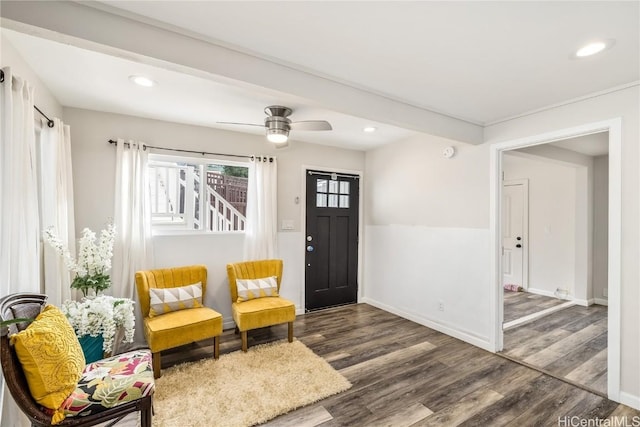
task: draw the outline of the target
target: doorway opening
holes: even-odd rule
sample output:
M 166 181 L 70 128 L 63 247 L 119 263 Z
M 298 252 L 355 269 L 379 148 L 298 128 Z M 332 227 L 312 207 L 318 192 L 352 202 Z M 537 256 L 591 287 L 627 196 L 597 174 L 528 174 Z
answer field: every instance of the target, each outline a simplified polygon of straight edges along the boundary
M 493 145 L 491 149 L 492 177 L 492 234 L 493 260 L 492 281 L 495 285 L 495 331 L 493 337 L 496 351 L 546 373 L 604 395 L 613 400 L 620 400 L 620 239 L 621 183 L 620 164 L 621 124 L 619 118 Z M 520 284 L 521 293 L 504 290 L 507 283 L 505 272 L 518 275 L 518 270 L 509 263 L 517 260 L 520 254 L 505 260 L 501 248 L 510 242 L 503 241 L 505 216 L 510 214 L 503 197 L 513 193 L 512 189 L 504 190 L 503 175 L 507 184 L 509 180 L 527 178 L 513 174 L 513 163 L 520 169 L 533 162 L 532 157 L 539 157 L 533 160 L 555 163 L 542 171 L 542 175 L 550 175 L 549 169 L 561 174 L 562 166 L 573 180 L 560 180 L 557 175 L 553 184 L 543 184 L 539 196 L 533 196 L 533 180 L 529 179 L 530 189 L 528 239 L 519 243 L 529 251 L 523 262 L 528 268 L 525 287 Z M 587 165 L 573 165 L 573 171 L 568 173 L 571 145 L 579 142 L 584 149 L 588 138 L 605 139 L 608 153 L 597 153 L 586 161 Z M 546 208 L 547 217 L 533 224 L 533 209 L 540 209 L 545 197 L 551 208 Z M 560 189 L 563 185 L 573 192 L 573 197 L 562 197 Z M 603 170 L 605 193 L 602 197 Z M 586 157 L 585 152 L 573 157 Z M 568 263 L 572 268 L 561 268 Z M 571 262 L 562 261 L 568 256 Z M 606 207 L 603 217 L 602 204 Z
M 607 253 L 606 240 L 595 238 L 606 234 L 607 193 L 608 133 L 604 132 L 522 149 L 504 151 L 502 161 L 505 178 L 502 191 L 502 210 L 504 309 L 504 354 L 605 396 L 607 389 L 607 346 L 606 267 L 595 261 Z M 603 207 L 605 215 L 595 215 Z

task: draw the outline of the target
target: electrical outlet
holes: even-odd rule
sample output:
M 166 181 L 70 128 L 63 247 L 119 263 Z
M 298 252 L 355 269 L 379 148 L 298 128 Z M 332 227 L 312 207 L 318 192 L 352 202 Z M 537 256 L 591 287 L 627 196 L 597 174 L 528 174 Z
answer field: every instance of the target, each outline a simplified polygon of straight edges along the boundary
M 441 300 L 439 300 L 438 303 L 438 309 L 439 311 L 443 311 L 445 310 L 444 306 L 444 302 Z
M 556 290 L 554 294 L 557 298 L 564 299 L 569 299 L 569 293 L 568 289 L 561 288 L 557 287 Z

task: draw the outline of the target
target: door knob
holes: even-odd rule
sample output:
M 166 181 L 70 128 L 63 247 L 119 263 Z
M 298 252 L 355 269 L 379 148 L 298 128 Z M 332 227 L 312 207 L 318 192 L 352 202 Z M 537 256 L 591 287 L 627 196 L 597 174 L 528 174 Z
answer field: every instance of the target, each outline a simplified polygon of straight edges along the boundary
M 520 248 L 523 246 L 520 244 L 516 244 L 516 248 Z
M 313 252 L 314 248 L 314 247 L 310 245 L 306 247 L 306 251 L 309 252 Z
M 517 239 L 516 240 L 520 241 L 521 240 L 523 239 L 519 236 L 515 238 Z

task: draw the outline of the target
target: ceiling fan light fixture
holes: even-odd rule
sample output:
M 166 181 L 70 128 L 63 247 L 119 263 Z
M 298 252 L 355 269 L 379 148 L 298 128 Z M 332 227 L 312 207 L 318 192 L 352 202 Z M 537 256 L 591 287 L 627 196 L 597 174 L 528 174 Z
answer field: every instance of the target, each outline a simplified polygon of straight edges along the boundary
M 282 129 L 267 129 L 267 141 L 277 144 L 282 144 L 288 142 L 288 137 L 289 131 Z

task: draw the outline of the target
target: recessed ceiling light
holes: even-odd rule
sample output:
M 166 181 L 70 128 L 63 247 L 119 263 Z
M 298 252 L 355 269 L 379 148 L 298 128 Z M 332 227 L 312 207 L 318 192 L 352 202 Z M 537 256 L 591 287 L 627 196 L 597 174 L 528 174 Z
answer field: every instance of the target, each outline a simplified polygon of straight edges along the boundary
M 589 43 L 585 45 L 576 51 L 572 56 L 576 58 L 583 58 L 591 56 L 601 52 L 610 48 L 616 41 L 611 39 L 607 40 L 596 41 Z
M 378 129 L 375 127 L 370 126 L 368 127 L 363 128 L 363 131 L 369 133 L 375 132 Z
M 132 75 L 128 77 L 131 81 L 137 85 L 145 87 L 152 87 L 158 84 L 157 83 L 157 82 L 148 77 L 140 75 Z

